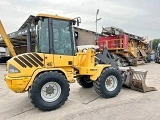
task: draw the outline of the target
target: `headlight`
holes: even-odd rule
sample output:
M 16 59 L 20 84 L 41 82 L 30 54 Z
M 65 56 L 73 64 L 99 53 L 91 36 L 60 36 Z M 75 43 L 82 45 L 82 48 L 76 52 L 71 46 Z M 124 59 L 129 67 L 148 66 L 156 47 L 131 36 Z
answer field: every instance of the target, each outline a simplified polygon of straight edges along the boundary
M 20 69 L 19 71 L 17 68 L 10 64 L 8 68 L 8 72 L 11 73 L 20 73 Z

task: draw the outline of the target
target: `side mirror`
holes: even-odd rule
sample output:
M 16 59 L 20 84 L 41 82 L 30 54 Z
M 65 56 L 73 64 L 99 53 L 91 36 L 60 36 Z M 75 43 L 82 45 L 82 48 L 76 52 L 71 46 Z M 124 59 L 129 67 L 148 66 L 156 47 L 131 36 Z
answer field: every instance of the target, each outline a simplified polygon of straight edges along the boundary
M 81 18 L 79 17 L 75 17 L 77 18 L 73 18 L 76 20 L 77 24 L 78 27 L 80 22 L 81 24 Z

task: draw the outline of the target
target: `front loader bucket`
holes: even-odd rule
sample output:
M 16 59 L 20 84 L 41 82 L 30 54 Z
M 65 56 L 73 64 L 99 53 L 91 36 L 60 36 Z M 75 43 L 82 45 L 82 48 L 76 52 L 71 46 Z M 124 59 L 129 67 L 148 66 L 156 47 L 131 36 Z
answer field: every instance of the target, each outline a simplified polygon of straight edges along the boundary
M 147 70 L 141 69 L 131 69 L 131 66 L 128 70 L 128 68 L 120 67 L 120 69 L 122 72 L 122 74 L 124 78 L 124 85 L 134 90 L 139 91 L 144 93 L 147 92 L 151 91 L 155 91 L 158 90 L 154 87 L 150 87 L 146 86 L 145 81 L 147 73 Z

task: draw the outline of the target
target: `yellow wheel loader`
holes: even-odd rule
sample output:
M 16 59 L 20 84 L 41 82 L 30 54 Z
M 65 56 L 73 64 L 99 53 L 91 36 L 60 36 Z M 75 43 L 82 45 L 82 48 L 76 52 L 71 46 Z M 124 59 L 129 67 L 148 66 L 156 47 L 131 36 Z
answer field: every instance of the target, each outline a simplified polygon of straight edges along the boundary
M 93 86 L 95 90 L 101 97 L 106 98 L 111 98 L 116 96 L 120 92 L 122 85 L 122 79 L 119 71 L 111 66 L 111 64 L 99 64 L 99 62 L 96 62 L 96 50 L 91 48 L 80 50 L 77 51 L 75 44 L 74 32 L 73 27 L 77 20 L 56 15 L 38 14 L 33 20 L 36 30 L 36 52 L 32 53 L 33 52 L 21 54 L 13 57 L 7 62 L 7 73 L 5 77 L 6 82 L 8 87 L 13 91 L 17 93 L 22 93 L 28 91 L 29 97 L 34 106 L 42 110 L 47 111 L 54 110 L 62 106 L 68 98 L 70 90 L 69 83 L 73 83 L 77 80 L 80 85 L 85 88 L 89 88 Z

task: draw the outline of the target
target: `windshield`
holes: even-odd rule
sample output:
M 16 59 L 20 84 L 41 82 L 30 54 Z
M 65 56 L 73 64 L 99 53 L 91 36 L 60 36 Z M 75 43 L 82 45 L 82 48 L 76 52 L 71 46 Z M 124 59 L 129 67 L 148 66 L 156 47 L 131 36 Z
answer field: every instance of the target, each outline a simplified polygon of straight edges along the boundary
M 43 53 L 49 53 L 49 40 L 48 25 L 48 18 L 44 18 L 43 20 L 39 20 L 37 28 L 37 48 L 38 52 Z

